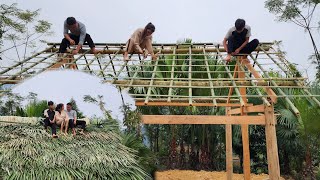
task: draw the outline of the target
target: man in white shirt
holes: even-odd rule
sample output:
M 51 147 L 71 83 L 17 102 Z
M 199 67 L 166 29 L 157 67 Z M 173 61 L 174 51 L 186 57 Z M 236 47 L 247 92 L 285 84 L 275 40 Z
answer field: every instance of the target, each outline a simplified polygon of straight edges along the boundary
M 231 56 L 235 56 L 241 54 L 250 54 L 256 49 L 259 44 L 259 40 L 255 39 L 249 42 L 249 39 L 251 35 L 251 27 L 245 24 L 245 20 L 241 19 L 237 19 L 235 22 L 235 26 L 229 29 L 223 41 L 223 44 L 225 49 L 228 54 L 226 58 L 224 59 L 228 62 L 230 62 L 231 58 Z

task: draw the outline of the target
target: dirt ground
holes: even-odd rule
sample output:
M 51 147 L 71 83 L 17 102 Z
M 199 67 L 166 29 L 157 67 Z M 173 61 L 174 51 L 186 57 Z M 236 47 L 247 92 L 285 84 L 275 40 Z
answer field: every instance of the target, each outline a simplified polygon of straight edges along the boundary
M 225 180 L 226 178 L 226 172 L 216 172 L 200 171 L 180 170 L 169 170 L 171 171 L 156 172 L 155 177 L 156 180 Z M 268 180 L 269 178 L 267 174 L 259 174 L 261 175 L 252 174 L 251 177 L 252 180 Z M 243 174 L 233 174 L 233 180 L 242 180 L 244 179 Z

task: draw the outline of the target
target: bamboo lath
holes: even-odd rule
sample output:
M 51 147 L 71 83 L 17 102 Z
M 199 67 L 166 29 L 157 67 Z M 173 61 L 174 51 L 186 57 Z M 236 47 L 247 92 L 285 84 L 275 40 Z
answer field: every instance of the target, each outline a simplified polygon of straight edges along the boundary
M 148 58 L 143 60 L 139 54 L 131 54 L 130 61 L 123 61 L 123 52 L 125 48 L 125 44 L 121 43 L 96 43 L 96 49 L 100 52 L 95 55 L 91 53 L 90 49 L 85 45 L 78 55 L 63 54 L 59 56 L 57 52 L 59 45 L 58 43 L 49 43 L 48 48 L 20 62 L 5 68 L 0 72 L 0 86 L 4 84 L 15 84 L 48 70 L 63 69 L 72 69 L 94 75 L 100 77 L 103 83 L 111 83 L 122 89 L 126 88 L 130 90 L 133 88 L 140 89 L 140 92 L 129 91 L 133 98 L 139 101 L 143 98 L 145 106 L 150 102 L 155 105 L 159 102 L 167 102 L 166 105 L 181 102 L 184 107 L 187 98 L 190 106 L 205 105 L 198 99 L 210 99 L 208 106 L 219 107 L 217 99 L 230 98 L 237 99 L 243 107 L 248 97 L 261 99 L 264 104 L 270 106 L 270 102 L 276 103 L 277 98 L 284 98 L 297 115 L 299 113 L 290 99 L 294 96 L 286 93 L 289 89 L 295 89 L 304 93 L 295 96 L 307 98 L 320 107 L 320 103 L 318 100 L 319 95 L 313 95 L 309 92 L 309 88 L 306 84 L 306 78 L 293 76 L 294 73 L 289 72 L 289 62 L 273 48 L 273 43 L 261 43 L 253 53 L 247 58 L 252 62 L 248 63 L 234 63 L 226 64 L 222 58 L 227 54 L 220 44 L 208 43 L 178 44 L 153 44 L 154 50 L 159 54 L 158 61 L 152 61 Z M 244 88 L 256 93 L 254 94 L 247 94 L 244 98 L 239 91 Z M 244 77 L 239 77 L 233 76 L 240 72 L 244 72 Z M 270 76 L 271 72 L 280 76 Z M 222 103 L 236 103 L 232 101 L 226 101 Z M 157 94 L 160 89 L 165 93 Z M 200 96 L 198 92 L 204 92 Z

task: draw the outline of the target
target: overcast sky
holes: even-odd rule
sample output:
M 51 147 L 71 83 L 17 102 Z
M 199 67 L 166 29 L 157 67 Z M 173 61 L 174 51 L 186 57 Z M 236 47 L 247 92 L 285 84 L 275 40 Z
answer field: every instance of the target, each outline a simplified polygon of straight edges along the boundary
M 264 0 L 248 0 L 236 1 L 226 0 L 222 1 L 212 0 L 163 0 L 159 1 L 135 0 L 119 0 L 115 1 L 103 0 L 69 0 L 65 1 L 57 0 L 2 0 L 3 3 L 9 4 L 14 2 L 18 3 L 19 8 L 26 9 L 41 9 L 40 17 L 47 20 L 52 23 L 52 29 L 55 33 L 52 37 L 48 37 L 48 40 L 54 42 L 60 42 L 63 36 L 62 32 L 64 20 L 69 16 L 73 16 L 86 25 L 87 31 L 91 36 L 95 42 L 126 42 L 128 38 L 136 28 L 143 27 L 149 22 L 155 24 L 156 30 L 153 36 L 154 41 L 158 43 L 175 43 L 178 39 L 192 38 L 194 42 L 217 42 L 221 43 L 228 29 L 234 25 L 234 21 L 238 18 L 244 18 L 252 30 L 252 38 L 257 38 L 262 42 L 281 40 L 283 41 L 283 50 L 287 52 L 287 59 L 292 62 L 299 64 L 299 69 L 304 71 L 308 68 L 308 76 L 313 79 L 315 72 L 314 68 L 310 66 L 310 62 L 307 57 L 312 54 L 312 47 L 307 33 L 302 29 L 291 23 L 277 22 L 275 16 L 264 7 Z M 71 92 L 67 91 L 63 93 L 67 96 L 72 95 L 80 104 L 80 108 L 83 107 L 83 111 L 88 115 L 95 113 L 94 106 L 84 106 L 81 95 L 90 93 L 94 96 L 101 92 L 95 92 L 91 90 L 102 86 L 97 79 L 96 83 L 89 86 L 78 88 Z M 90 81 L 91 76 L 87 75 L 79 76 L 75 74 L 72 80 L 84 84 Z M 52 80 L 57 80 L 65 77 L 64 73 L 57 73 Z M 58 94 L 50 94 L 53 100 L 60 101 Z M 44 97 L 46 92 L 40 89 L 37 93 Z M 316 32 L 316 40 L 319 45 L 319 32 Z M 31 85 L 36 87 L 44 84 L 35 83 Z M 27 92 L 31 89 L 23 88 L 22 92 Z

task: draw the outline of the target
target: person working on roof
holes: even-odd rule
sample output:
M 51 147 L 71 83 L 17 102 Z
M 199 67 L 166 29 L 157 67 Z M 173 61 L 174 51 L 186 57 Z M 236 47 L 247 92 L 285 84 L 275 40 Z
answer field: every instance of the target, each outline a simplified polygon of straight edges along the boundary
M 155 27 L 151 22 L 147 24 L 145 28 L 140 28 L 135 31 L 131 36 L 131 38 L 127 41 L 126 48 L 124 54 L 124 59 L 128 61 L 129 60 L 128 53 L 139 53 L 144 55 L 144 59 L 145 58 L 149 55 L 147 54 L 151 54 L 152 58 L 152 60 L 156 60 L 157 59 L 157 55 L 154 54 L 152 46 L 152 35 L 155 30 Z
M 249 54 L 255 50 L 259 43 L 260 42 L 256 39 L 255 39 L 250 42 L 249 41 L 250 35 L 251 37 L 251 27 L 245 24 L 245 20 L 241 19 L 237 19 L 235 22 L 235 26 L 229 29 L 223 41 L 223 45 L 225 49 L 228 54 L 226 58 L 224 59 L 228 62 L 230 62 L 232 56 L 240 54 Z
M 72 54 L 77 54 L 81 48 L 86 41 L 91 49 L 92 53 L 96 53 L 95 46 L 95 45 L 89 34 L 86 33 L 86 28 L 84 24 L 78 21 L 73 17 L 69 17 L 65 20 L 64 25 L 64 31 L 63 29 L 64 38 L 60 44 L 59 53 L 65 53 L 66 50 L 69 45 L 77 45 L 76 49 L 74 50 L 73 50 Z M 71 31 L 70 32 L 70 33 L 67 32 Z

